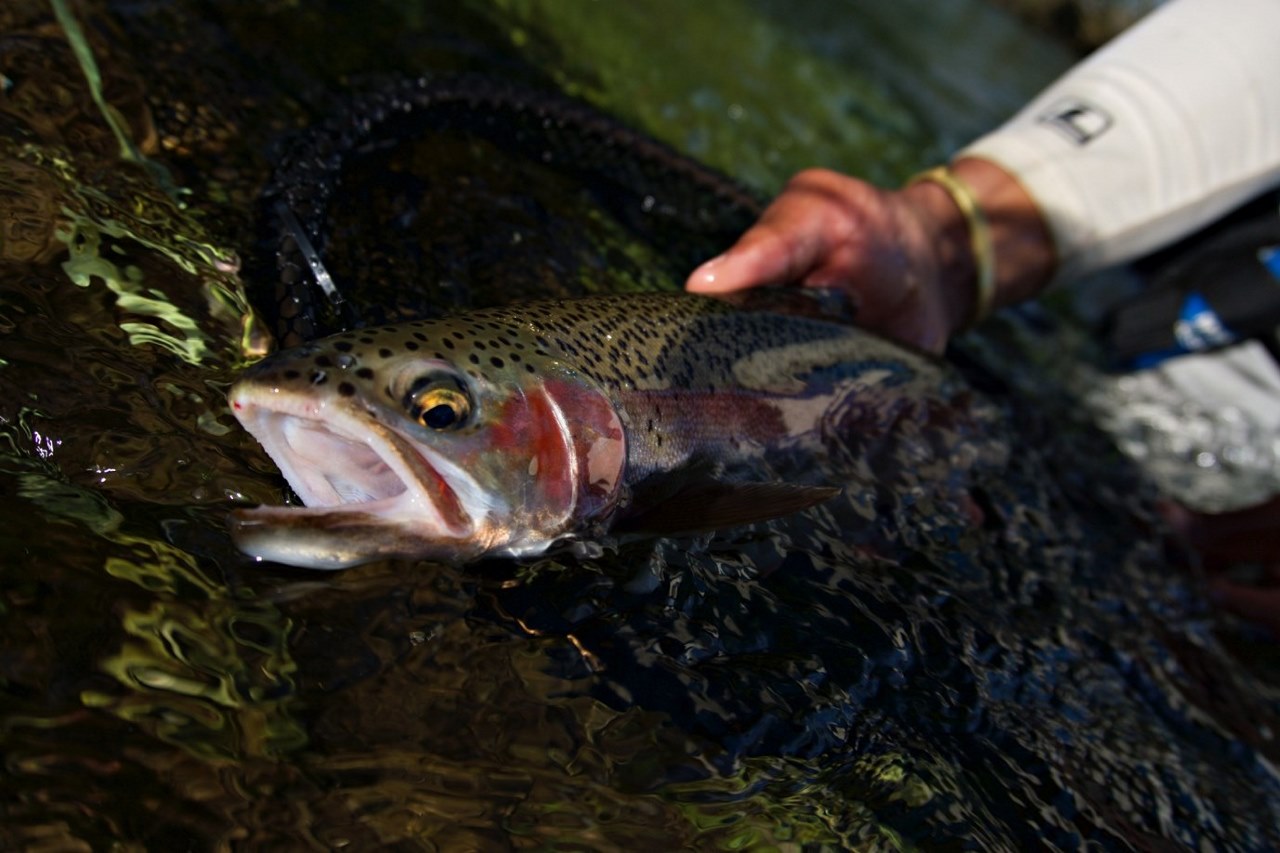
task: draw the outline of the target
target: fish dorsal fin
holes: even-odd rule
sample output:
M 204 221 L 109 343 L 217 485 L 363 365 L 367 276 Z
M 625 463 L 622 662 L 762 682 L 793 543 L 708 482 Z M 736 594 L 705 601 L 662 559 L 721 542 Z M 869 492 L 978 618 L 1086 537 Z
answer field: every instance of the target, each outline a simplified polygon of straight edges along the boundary
M 711 531 L 779 517 L 803 510 L 829 499 L 840 492 L 840 488 L 824 486 L 805 486 L 783 483 L 752 483 L 734 484 L 711 481 L 692 484 L 650 502 L 640 499 L 614 527 L 617 532 L 662 535 Z

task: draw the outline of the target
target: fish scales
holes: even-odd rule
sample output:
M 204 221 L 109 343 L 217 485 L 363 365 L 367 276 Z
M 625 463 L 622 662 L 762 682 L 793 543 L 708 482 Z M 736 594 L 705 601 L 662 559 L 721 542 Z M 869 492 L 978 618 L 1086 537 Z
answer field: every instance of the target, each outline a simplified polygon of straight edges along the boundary
M 637 512 L 637 496 L 647 489 L 668 497 L 695 476 L 712 478 L 773 448 L 806 444 L 814 451 L 834 412 L 849 412 L 848 397 L 869 384 L 901 384 L 922 373 L 938 376 L 935 363 L 847 325 L 738 307 L 717 300 L 680 294 L 634 294 L 539 302 L 479 310 L 453 317 L 351 331 L 278 354 L 248 370 L 229 393 L 234 412 L 271 455 L 308 509 L 263 508 L 240 512 L 233 527 L 242 546 L 261 557 L 334 568 L 387 556 L 465 560 L 488 554 L 523 556 L 539 553 L 565 537 L 603 529 L 616 518 Z M 776 490 L 780 513 L 833 494 L 833 490 Z M 741 517 L 744 500 L 723 487 L 716 495 L 730 520 Z M 754 483 L 750 500 L 771 496 Z

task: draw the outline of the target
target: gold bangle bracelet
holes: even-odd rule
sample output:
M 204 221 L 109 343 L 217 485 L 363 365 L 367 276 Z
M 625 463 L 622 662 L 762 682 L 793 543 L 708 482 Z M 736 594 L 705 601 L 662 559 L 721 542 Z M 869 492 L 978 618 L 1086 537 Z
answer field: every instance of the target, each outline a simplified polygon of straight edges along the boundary
M 976 291 L 972 315 L 965 325 L 964 330 L 974 327 L 989 315 L 993 307 L 995 292 L 995 251 L 989 222 L 970 187 L 953 174 L 949 167 L 944 165 L 932 168 L 911 178 L 908 185 L 924 182 L 935 183 L 946 191 L 961 212 L 966 222 L 975 266 Z

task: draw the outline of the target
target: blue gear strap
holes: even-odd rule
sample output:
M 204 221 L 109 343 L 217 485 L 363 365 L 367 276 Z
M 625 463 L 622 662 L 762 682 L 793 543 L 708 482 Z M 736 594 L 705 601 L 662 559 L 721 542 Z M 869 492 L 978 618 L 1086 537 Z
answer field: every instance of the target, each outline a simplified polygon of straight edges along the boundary
M 1228 345 L 1238 340 L 1238 336 L 1225 325 L 1219 316 L 1199 292 L 1193 291 L 1187 295 L 1174 327 L 1174 336 L 1181 348 L 1189 353 Z
M 1258 258 L 1261 263 L 1273 277 L 1280 279 L 1280 245 L 1261 247 L 1257 254 Z

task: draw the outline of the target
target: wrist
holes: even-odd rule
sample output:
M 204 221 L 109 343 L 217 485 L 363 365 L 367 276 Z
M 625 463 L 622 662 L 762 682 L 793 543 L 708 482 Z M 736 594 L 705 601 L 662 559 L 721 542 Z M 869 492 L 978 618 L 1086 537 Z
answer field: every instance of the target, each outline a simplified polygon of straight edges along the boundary
M 941 174 L 929 171 L 900 191 L 921 221 L 935 259 L 937 296 L 951 332 L 958 332 L 982 320 L 990 310 L 1034 297 L 1050 280 L 1055 263 L 1052 238 L 1036 204 L 1012 175 L 987 160 L 961 157 Z
M 923 297 L 941 317 L 944 335 L 949 336 L 965 329 L 979 321 L 978 264 L 968 221 L 947 188 L 938 182 L 917 177 L 907 184 L 899 193 L 913 217 L 920 225 L 919 244 L 913 251 L 932 260 L 921 281 L 927 290 Z
M 995 302 L 997 307 L 1029 300 L 1039 294 L 1048 284 L 1056 266 L 1056 252 L 1051 232 L 1036 202 L 1014 176 L 991 161 L 972 157 L 962 157 L 953 162 L 950 171 L 971 188 L 986 214 L 991 229 L 995 255 Z

